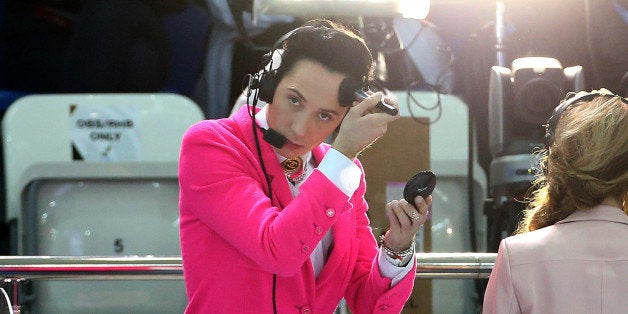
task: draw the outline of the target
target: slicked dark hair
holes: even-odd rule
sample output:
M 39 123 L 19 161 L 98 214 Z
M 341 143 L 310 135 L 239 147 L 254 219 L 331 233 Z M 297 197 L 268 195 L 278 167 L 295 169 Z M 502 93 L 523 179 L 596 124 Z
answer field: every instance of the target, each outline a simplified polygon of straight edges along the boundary
M 318 19 L 307 22 L 303 27 L 298 29 L 285 40 L 282 45 L 283 52 L 280 65 L 277 71 L 277 83 L 294 67 L 299 60 L 309 60 L 317 62 L 330 71 L 346 75 L 358 82 L 364 87 L 371 81 L 373 73 L 373 57 L 364 40 L 344 25 L 329 20 Z

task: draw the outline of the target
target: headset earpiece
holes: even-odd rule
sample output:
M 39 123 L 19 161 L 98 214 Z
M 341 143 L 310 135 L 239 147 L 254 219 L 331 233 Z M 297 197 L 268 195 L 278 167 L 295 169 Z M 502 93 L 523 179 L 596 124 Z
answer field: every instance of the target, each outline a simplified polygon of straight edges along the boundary
M 555 130 L 559 120 L 561 116 L 567 108 L 579 102 L 592 100 L 596 97 L 604 94 L 597 92 L 592 92 L 584 94 L 580 96 L 576 96 L 576 93 L 571 92 L 567 94 L 566 99 L 557 106 L 550 117 L 545 125 L 546 131 L 544 138 L 545 142 L 545 148 L 549 149 L 553 142 Z
M 287 40 L 293 33 L 306 29 L 313 29 L 315 26 L 302 26 L 292 30 L 280 37 L 274 44 L 271 50 L 263 55 L 260 63 L 261 73 L 253 75 L 250 81 L 249 89 L 257 89 L 257 99 L 261 100 L 267 103 L 272 103 L 278 82 L 277 73 L 277 68 L 273 66 L 273 58 L 276 51 L 277 51 L 280 57 L 282 55 L 278 51 L 283 42 Z M 279 63 L 278 67 L 282 66 Z
M 549 149 L 549 148 L 553 142 L 553 136 L 554 138 L 553 130 L 549 130 L 548 124 L 545 125 L 546 131 L 546 132 L 544 136 L 545 148 L 545 149 Z
M 268 69 L 265 67 L 271 67 L 272 65 L 271 60 L 272 62 L 272 54 L 274 50 L 271 50 L 263 55 L 261 59 L 260 66 L 261 69 Z
M 258 98 L 263 101 L 267 103 L 272 103 L 277 85 L 277 70 L 274 70 L 263 73 L 258 81 Z
M 545 137 L 545 148 L 548 150 L 553 143 L 556 128 L 561 116 L 565 111 L 567 109 L 575 104 L 576 105 L 582 102 L 587 101 L 591 101 L 599 96 L 603 96 L 611 98 L 614 97 L 619 97 L 623 102 L 628 103 L 627 99 L 622 97 L 608 92 L 594 91 L 578 96 L 574 93 L 569 93 L 564 101 L 555 108 L 552 115 L 549 119 L 545 125 L 546 130 Z

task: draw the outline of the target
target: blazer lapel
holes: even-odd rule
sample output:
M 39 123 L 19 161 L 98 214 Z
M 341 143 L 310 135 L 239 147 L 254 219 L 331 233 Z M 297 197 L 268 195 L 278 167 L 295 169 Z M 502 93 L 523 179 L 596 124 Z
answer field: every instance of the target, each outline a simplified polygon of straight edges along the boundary
M 272 190 L 274 195 L 271 198 L 272 202 L 277 206 L 283 209 L 293 198 L 284 173 L 280 165 L 274 150 L 270 144 L 263 140 L 263 134 L 260 129 L 256 128 L 259 144 L 265 169 L 271 185 Z M 242 107 L 234 116 L 234 119 L 237 121 L 238 125 L 243 133 L 249 147 L 257 156 L 255 139 L 251 136 L 253 129 L 251 118 L 246 107 Z M 259 111 L 258 107 L 255 112 Z M 279 204 L 275 203 L 276 200 Z
M 261 139 L 260 145 L 262 153 L 263 162 L 270 180 L 274 198 L 276 198 L 279 203 L 280 208 L 286 207 L 293 199 L 292 193 L 288 185 L 289 184 L 285 176 L 285 174 L 278 160 L 275 152 L 271 145 Z M 260 136 L 261 132 L 262 131 L 258 131 Z

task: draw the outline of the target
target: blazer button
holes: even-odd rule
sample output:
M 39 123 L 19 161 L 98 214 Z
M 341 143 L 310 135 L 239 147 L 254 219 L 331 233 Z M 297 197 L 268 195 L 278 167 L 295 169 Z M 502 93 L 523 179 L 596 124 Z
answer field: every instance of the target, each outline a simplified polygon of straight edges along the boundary
M 308 306 L 304 306 L 303 308 L 302 306 L 301 313 L 306 314 L 310 314 L 311 312 L 310 308 Z
M 318 225 L 315 229 L 315 233 L 318 235 L 321 235 L 323 232 L 323 228 L 319 226 Z
M 381 305 L 380 308 L 380 310 L 384 311 L 388 309 L 390 307 L 387 305 Z
M 330 218 L 335 216 L 335 210 L 330 208 L 331 209 L 327 209 L 326 214 L 329 218 L 330 216 Z
M 309 251 L 309 246 L 307 245 L 302 245 L 302 252 L 304 253 L 308 253 Z

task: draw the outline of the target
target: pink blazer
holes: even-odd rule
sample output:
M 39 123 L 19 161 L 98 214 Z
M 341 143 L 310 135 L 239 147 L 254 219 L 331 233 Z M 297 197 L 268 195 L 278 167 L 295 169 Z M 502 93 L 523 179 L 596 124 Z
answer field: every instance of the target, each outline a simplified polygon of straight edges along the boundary
M 186 313 L 272 313 L 275 299 L 278 313 L 332 313 L 343 296 L 353 313 L 399 313 L 413 288 L 415 268 L 391 290 L 391 280 L 380 275 L 376 259 L 378 247 L 370 228 L 364 196 L 366 187 L 363 175 L 359 187 L 350 200 L 317 169 L 301 187 L 299 196 L 294 199 L 272 147 L 260 138 L 261 150 L 272 188 L 272 200 L 267 197 L 269 188 L 261 168 L 253 139 L 251 121 L 244 106 L 232 119 L 208 120 L 192 126 L 183 137 L 179 169 L 180 193 L 180 235 L 185 282 L 189 301 Z M 327 262 L 316 280 L 309 256 L 314 248 L 331 227 L 334 244 Z M 313 150 L 313 157 L 320 161 L 330 146 L 322 145 Z M 273 290 L 273 274 L 276 274 L 276 288 Z
M 590 210 L 579 210 L 554 225 L 531 232 L 506 238 L 500 244 L 498 256 L 485 293 L 483 313 L 584 313 L 588 314 L 601 313 L 628 313 L 628 216 L 618 208 L 598 204 Z

